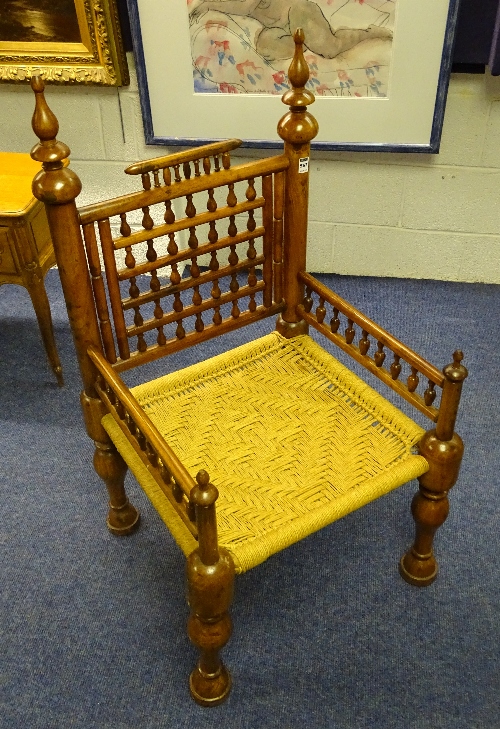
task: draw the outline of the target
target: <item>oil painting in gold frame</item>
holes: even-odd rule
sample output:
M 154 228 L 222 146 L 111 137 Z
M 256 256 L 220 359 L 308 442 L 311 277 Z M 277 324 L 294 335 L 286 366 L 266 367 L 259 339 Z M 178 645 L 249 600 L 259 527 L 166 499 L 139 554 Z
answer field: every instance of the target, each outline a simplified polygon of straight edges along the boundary
M 79 84 L 113 86 L 123 86 L 129 83 L 128 69 L 121 36 L 116 0 L 40 0 L 36 3 L 26 0 L 2 0 L 2 11 L 0 15 L 0 82 L 17 83 L 28 82 L 33 74 L 40 74 L 46 81 L 64 84 Z

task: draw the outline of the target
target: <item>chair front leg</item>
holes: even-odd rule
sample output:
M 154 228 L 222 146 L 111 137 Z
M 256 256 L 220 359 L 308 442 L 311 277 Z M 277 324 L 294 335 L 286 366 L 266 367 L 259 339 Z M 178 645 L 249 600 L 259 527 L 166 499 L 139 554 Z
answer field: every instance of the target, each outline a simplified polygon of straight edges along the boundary
M 400 574 L 408 583 L 419 586 L 426 586 L 432 583 L 436 577 L 438 569 L 432 548 L 434 535 L 437 529 L 447 518 L 449 507 L 447 495 L 457 480 L 463 453 L 463 441 L 454 431 L 463 381 L 467 378 L 468 371 L 461 363 L 464 355 L 458 349 L 453 356 L 453 362 L 442 369 L 445 378 L 436 427 L 425 434 L 419 445 L 420 454 L 425 457 L 429 464 L 429 470 L 419 478 L 420 489 L 414 498 L 412 505 L 412 511 L 416 524 L 416 538 L 413 546 L 400 560 Z
M 229 639 L 232 631 L 232 624 L 228 611 L 233 598 L 235 569 L 233 559 L 227 550 L 218 546 L 215 504 L 218 494 L 217 490 L 209 481 L 209 477 L 206 471 L 200 471 L 196 476 L 197 484 L 191 491 L 190 500 L 195 507 L 199 546 L 188 558 L 187 566 L 188 598 L 191 614 L 188 623 L 188 634 L 191 640 L 202 652 L 197 665 L 190 677 L 190 692 L 196 702 L 204 706 L 214 706 L 223 702 L 227 697 L 231 688 L 231 676 L 219 656 L 219 652 Z
M 449 441 L 439 441 L 435 431 L 431 430 L 424 437 L 419 446 L 420 453 L 428 460 L 430 468 L 419 480 L 419 490 L 412 501 L 412 512 L 416 525 L 416 533 L 414 545 L 402 558 L 399 566 L 400 574 L 408 583 L 418 586 L 426 586 L 431 584 L 437 576 L 438 566 L 433 551 L 434 534 L 447 518 L 449 509 L 448 492 L 456 482 L 458 475 L 463 452 L 463 444 L 461 439 L 455 432 Z
M 232 601 L 234 581 L 234 565 L 231 556 L 225 550 L 220 549 L 218 562 L 214 565 L 204 565 L 197 550 L 191 554 L 188 561 L 188 600 L 191 612 L 188 624 L 188 634 L 191 641 L 202 652 L 197 665 L 191 674 L 189 683 L 191 695 L 196 702 L 204 706 L 214 706 L 223 702 L 229 694 L 232 682 L 230 674 L 220 657 L 219 652 L 229 640 L 232 632 L 232 623 L 228 611 Z

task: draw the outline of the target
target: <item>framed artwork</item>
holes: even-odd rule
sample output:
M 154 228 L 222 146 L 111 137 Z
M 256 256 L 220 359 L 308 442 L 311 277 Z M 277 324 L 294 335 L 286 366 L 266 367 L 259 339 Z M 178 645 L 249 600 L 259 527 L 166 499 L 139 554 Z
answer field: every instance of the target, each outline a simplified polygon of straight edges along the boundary
M 353 151 L 437 152 L 439 147 L 458 10 L 458 0 L 127 0 L 136 59 L 146 144 L 193 145 L 238 135 L 247 147 L 281 147 L 275 127 L 284 110 L 279 97 L 289 88 L 287 73 L 294 47 L 292 35 L 296 27 L 302 27 L 305 34 L 305 56 L 310 69 L 309 87 L 317 97 L 312 109 L 321 130 L 312 145 L 315 149 Z
M 126 59 L 122 44 L 120 28 L 115 0 L 5 0 L 1 0 L 2 9 L 0 15 L 0 82 L 28 82 L 35 71 L 49 82 L 93 84 L 115 86 L 127 85 L 129 81 Z

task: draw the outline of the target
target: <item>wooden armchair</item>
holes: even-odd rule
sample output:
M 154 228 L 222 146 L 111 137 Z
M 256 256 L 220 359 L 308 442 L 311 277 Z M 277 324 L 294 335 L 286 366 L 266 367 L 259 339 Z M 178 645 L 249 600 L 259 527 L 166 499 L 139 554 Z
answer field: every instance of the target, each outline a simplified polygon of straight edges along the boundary
M 129 466 L 187 557 L 190 616 L 187 633 L 202 655 L 190 678 L 191 695 L 203 706 L 221 703 L 229 693 L 232 679 L 218 655 L 232 633 L 228 611 L 232 598 L 234 575 L 254 567 L 274 553 L 417 476 L 421 485 L 412 506 L 417 538 L 400 563 L 401 576 L 413 585 L 430 585 L 438 571 L 432 549 L 433 535 L 448 515 L 447 493 L 457 479 L 463 447 L 454 427 L 462 384 L 467 374 L 460 351 L 442 373 L 305 271 L 310 143 L 317 133 L 317 123 L 306 107 L 315 99 L 305 88 L 309 72 L 302 53 L 303 33 L 297 30 L 295 55 L 288 74 L 293 88 L 282 97 L 290 108 L 277 127 L 284 144 L 284 154 L 231 166 L 230 152 L 239 146 L 239 140 L 224 141 L 130 166 L 126 174 L 141 176 L 143 190 L 78 209 L 74 202 L 82 187 L 78 178 L 65 164 L 70 149 L 56 139 L 59 124 L 45 102 L 41 79 L 32 80 L 37 102 L 32 126 L 40 140 L 31 154 L 44 165 L 32 184 L 36 198 L 45 201 L 83 382 L 81 400 L 87 432 L 95 444 L 94 466 L 109 490 L 108 528 L 116 535 L 128 534 L 137 527 L 140 515 L 124 494 L 124 476 Z M 128 390 L 119 373 L 277 314 L 276 332 L 198 364 Z M 308 337 L 309 325 L 336 344 L 435 423 L 427 433 Z M 141 211 L 142 222 L 132 229 L 134 211 Z M 185 249 L 178 245 L 183 231 L 188 239 Z M 442 390 L 439 408 L 435 404 L 437 390 Z M 170 282 L 160 280 L 166 266 Z M 125 253 L 124 264 L 116 263 L 120 253 Z M 188 261 L 187 276 L 179 270 Z

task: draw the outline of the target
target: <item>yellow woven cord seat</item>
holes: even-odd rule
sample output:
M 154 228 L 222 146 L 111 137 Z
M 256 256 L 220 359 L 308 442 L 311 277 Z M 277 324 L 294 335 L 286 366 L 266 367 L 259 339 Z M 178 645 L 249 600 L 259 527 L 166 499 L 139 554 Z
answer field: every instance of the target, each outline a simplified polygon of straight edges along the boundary
M 427 471 L 429 462 L 411 451 L 425 431 L 305 335 L 289 340 L 275 332 L 249 344 L 133 389 L 133 394 L 193 477 L 203 467 L 218 489 L 217 512 L 219 543 L 231 552 L 238 572 L 246 571 L 278 551 Z M 107 414 L 102 423 L 186 555 L 196 547 L 196 543 L 111 416 Z

